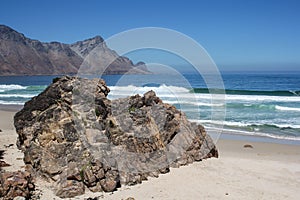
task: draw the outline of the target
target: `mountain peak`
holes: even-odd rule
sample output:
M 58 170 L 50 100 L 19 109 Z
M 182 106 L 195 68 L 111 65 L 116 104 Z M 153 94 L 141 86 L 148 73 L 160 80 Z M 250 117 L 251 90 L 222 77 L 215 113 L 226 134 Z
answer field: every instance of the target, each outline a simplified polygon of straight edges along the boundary
M 17 32 L 15 30 L 10 27 L 3 24 L 0 24 L 0 31 L 4 31 L 4 30 L 9 31 L 13 32 L 11 31 Z
M 97 35 L 98 36 L 96 36 L 92 38 L 86 39 L 82 41 L 78 41 L 70 45 L 71 49 L 76 52 L 76 53 L 82 57 L 84 57 L 88 54 L 95 48 L 98 46 L 102 46 L 103 48 L 107 48 L 103 38 L 102 37 Z
M 24 37 L 24 35 L 5 25 L 0 25 L 0 75 L 47 75 L 70 74 L 76 74 L 81 65 L 88 54 L 97 47 L 97 52 L 99 56 L 96 58 L 97 62 L 92 66 L 91 70 L 98 70 L 98 67 L 104 65 L 110 60 L 116 60 L 107 69 L 104 73 L 109 74 L 123 74 L 133 70 L 133 73 L 150 73 L 146 68 L 142 68 L 143 70 L 137 69 L 130 59 L 120 56 L 115 52 L 107 47 L 102 37 L 98 35 L 92 38 L 81 41 L 71 44 L 65 44 L 58 42 L 52 42 L 46 43 Z
M 104 41 L 104 40 L 101 36 L 97 35 L 94 37 L 86 40 L 93 40 L 100 43 Z
M 17 41 L 24 40 L 25 38 L 26 37 L 22 34 L 9 27 L 5 25 L 1 25 L 0 23 L 0 39 L 8 40 L 12 40 Z

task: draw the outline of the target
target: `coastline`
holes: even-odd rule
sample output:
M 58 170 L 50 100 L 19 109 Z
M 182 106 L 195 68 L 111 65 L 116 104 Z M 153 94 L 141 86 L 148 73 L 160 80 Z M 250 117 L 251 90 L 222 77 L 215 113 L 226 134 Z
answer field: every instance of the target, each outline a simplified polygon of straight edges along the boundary
M 23 105 L 15 105 L 11 104 L 3 105 L 5 104 L 0 104 L 0 111 L 1 111 L 16 112 L 22 109 L 23 107 Z
M 248 135 L 245 133 L 243 134 L 238 132 L 240 131 L 236 130 L 228 130 L 224 129 L 221 134 L 218 134 L 214 133 L 214 130 L 209 130 L 211 129 L 206 128 L 207 132 L 214 138 L 218 138 L 217 141 L 217 142 L 220 140 L 226 140 L 250 142 L 265 143 L 277 144 L 290 145 L 296 145 L 300 146 L 300 140 L 296 140 L 279 138 L 270 137 L 258 135 Z
M 206 85 L 199 75 L 192 73 L 183 75 L 189 82 L 190 86 L 187 86 L 183 83 L 174 81 L 178 76 L 154 75 L 150 75 L 146 77 L 137 75 L 130 75 L 126 76 L 118 75 L 106 75 L 102 77 L 106 82 L 110 89 L 109 98 L 112 99 L 126 97 L 137 93 L 141 94 L 151 90 L 155 91 L 164 101 L 182 109 L 191 120 L 205 125 L 205 127 L 219 127 L 222 123 L 224 127 L 222 136 L 226 134 L 232 135 L 233 139 L 243 139 L 239 136 L 247 135 L 261 136 L 253 139 L 261 141 L 267 140 L 267 142 L 284 143 L 294 140 L 300 141 L 299 133 L 300 127 L 299 122 L 300 100 L 298 95 L 299 89 L 298 77 L 292 74 L 287 77 L 279 74 L 274 77 L 266 74 L 262 75 L 250 75 L 242 73 L 238 75 L 233 74 L 222 74 L 223 78 L 226 83 L 226 97 L 228 100 L 226 103 L 226 121 L 220 120 L 216 120 L 212 123 L 209 122 L 212 106 L 216 106 L 216 109 L 225 109 L 218 104 L 212 104 L 209 99 L 211 98 L 207 91 Z M 29 77 L 7 77 L 1 79 L 0 90 L 0 104 L 22 104 L 41 93 L 53 80 L 54 76 L 31 76 Z M 277 82 L 277 77 L 280 77 L 280 87 L 273 87 Z M 140 83 L 154 81 L 156 84 L 150 84 L 140 85 Z M 170 91 L 176 94 L 176 98 L 170 96 Z M 201 120 L 197 111 L 199 107 L 201 110 Z M 284 140 L 269 140 L 269 138 L 280 138 Z M 261 85 L 262 81 L 268 83 Z M 192 93 L 191 88 L 197 92 Z M 253 84 L 249 85 L 249 79 Z
M 258 135 L 248 135 L 244 133 L 238 133 L 244 131 L 234 130 L 228 130 L 224 129 L 221 134 L 216 134 L 213 128 L 206 128 L 206 130 L 213 138 L 217 138 L 216 143 L 220 140 L 228 140 L 249 142 L 270 143 L 278 144 L 291 145 L 300 145 L 300 140 L 296 140 L 279 138 L 270 137 Z M 23 105 L 16 105 L 10 104 L 4 105 L 6 104 L 0 104 L 0 114 L 3 111 L 8 112 L 11 114 L 13 114 L 17 112 L 23 108 Z
M 90 197 L 103 197 L 103 199 L 124 199 L 131 197 L 138 199 L 222 199 L 227 197 L 231 199 L 299 199 L 300 195 L 297 191 L 300 186 L 300 145 L 286 144 L 279 144 L 275 142 L 266 142 L 251 140 L 247 137 L 242 136 L 237 138 L 222 134 L 216 144 L 219 151 L 219 158 L 208 159 L 178 168 L 171 168 L 170 173 L 164 174 L 157 178 L 151 178 L 141 184 L 133 186 L 125 186 L 112 193 L 94 193 L 87 191 L 84 195 L 76 197 L 75 199 L 82 199 Z M 24 170 L 23 153 L 16 146 L 17 135 L 14 129 L 13 122 L 13 117 L 16 111 L 21 108 L 17 106 L 10 106 L 6 108 L 6 106 L 0 106 L 0 114 L 1 118 L 0 123 L 0 149 L 5 151 L 4 160 L 12 166 L 3 168 L 8 171 L 19 170 Z M 54 195 L 45 181 L 41 179 L 37 183 L 37 187 L 42 193 L 41 199 L 61 199 Z M 244 148 L 246 144 L 250 145 L 254 148 Z M 12 147 L 6 147 L 10 144 L 14 144 Z

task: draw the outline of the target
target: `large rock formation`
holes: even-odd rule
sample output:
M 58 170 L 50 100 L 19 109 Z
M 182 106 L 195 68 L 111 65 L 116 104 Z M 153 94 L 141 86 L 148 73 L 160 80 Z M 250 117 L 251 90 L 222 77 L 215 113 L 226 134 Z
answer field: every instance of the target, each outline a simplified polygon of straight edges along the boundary
M 46 75 L 69 74 L 76 74 L 84 61 L 87 55 L 97 47 L 98 54 L 96 59 L 91 63 L 92 65 L 87 73 L 93 73 L 91 74 L 99 73 L 98 68 L 103 69 L 106 65 L 108 60 L 113 61 L 104 73 L 100 70 L 101 73 L 110 74 L 123 74 L 128 72 L 133 73 L 149 73 L 144 63 L 140 62 L 135 65 L 127 58 L 119 55 L 115 52 L 107 47 L 103 39 L 99 36 L 72 44 L 65 44 L 57 42 L 53 42 L 47 43 L 36 40 L 29 39 L 22 34 L 4 25 L 0 25 L 0 75 Z
M 22 110 L 15 115 L 14 121 L 18 136 L 18 147 L 24 151 L 24 159 L 25 163 L 32 174 L 39 174 L 53 183 L 57 195 L 61 197 L 71 197 L 82 194 L 88 189 L 95 192 L 100 191 L 110 192 L 123 185 L 131 185 L 139 183 L 151 176 L 157 177 L 161 173 L 167 173 L 170 167 L 177 167 L 210 157 L 217 157 L 218 153 L 213 142 L 202 126 L 189 122 L 184 114 L 171 105 L 165 104 L 151 90 L 142 96 L 137 95 L 112 101 L 106 98 L 109 90 L 104 81 L 97 79 L 91 80 L 72 77 L 63 77 L 54 81 L 54 83 L 38 96 L 27 102 Z

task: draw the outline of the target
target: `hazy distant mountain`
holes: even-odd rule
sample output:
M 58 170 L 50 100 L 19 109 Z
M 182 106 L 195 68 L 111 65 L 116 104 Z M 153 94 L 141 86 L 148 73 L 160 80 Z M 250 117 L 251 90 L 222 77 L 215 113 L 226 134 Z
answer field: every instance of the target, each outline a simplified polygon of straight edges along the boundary
M 120 56 L 114 51 L 108 48 L 102 38 L 99 36 L 72 44 L 66 44 L 55 42 L 46 43 L 27 38 L 22 34 L 4 25 L 0 25 L 0 75 L 46 75 L 69 74 L 76 74 L 79 69 L 87 73 L 102 73 L 103 67 L 110 63 L 111 63 L 104 73 L 107 74 L 141 73 L 149 73 L 146 66 L 142 61 L 134 65 L 127 57 Z M 85 61 L 86 56 L 90 56 Z

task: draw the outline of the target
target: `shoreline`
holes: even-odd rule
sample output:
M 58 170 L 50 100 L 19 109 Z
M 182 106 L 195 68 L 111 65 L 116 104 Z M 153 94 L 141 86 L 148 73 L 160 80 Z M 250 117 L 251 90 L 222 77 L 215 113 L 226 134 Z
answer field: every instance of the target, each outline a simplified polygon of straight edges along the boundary
M 227 140 L 242 141 L 256 142 L 267 143 L 281 144 L 290 145 L 300 145 L 300 137 L 299 140 L 287 139 L 271 137 L 259 135 L 250 135 L 239 133 L 241 131 L 230 129 L 231 130 L 223 129 L 221 133 L 216 134 L 213 128 L 211 128 L 205 127 L 206 131 L 214 138 L 214 142 L 218 143 L 218 140 L 223 139 Z M 15 113 L 19 111 L 23 108 L 23 105 L 5 104 L 0 104 L 0 112 L 2 111 L 9 112 L 13 112 Z
M 265 136 L 247 135 L 239 134 L 235 134 L 227 132 L 221 134 L 220 139 L 226 140 L 241 141 L 245 141 L 261 143 L 267 143 L 276 144 L 289 145 L 300 146 L 300 140 L 285 139 L 269 137 Z
M 270 137 L 258 135 L 249 135 L 237 133 L 235 133 L 239 131 L 237 131 L 234 133 L 233 134 L 234 130 L 231 130 L 229 131 L 225 129 L 219 134 L 214 133 L 214 131 L 208 128 L 205 128 L 208 133 L 213 137 L 215 142 L 217 143 L 220 140 L 226 140 L 250 142 L 269 143 L 274 144 L 278 144 L 291 145 L 300 146 L 300 140 L 285 139 Z M 216 141 L 215 139 L 216 137 Z
M 300 145 L 282 144 L 244 140 L 234 140 L 223 133 L 216 144 L 219 154 L 219 158 L 213 158 L 207 159 L 177 168 L 171 168 L 169 173 L 160 175 L 159 178 L 150 178 L 140 184 L 132 186 L 124 186 L 111 193 L 104 193 L 100 192 L 96 193 L 86 190 L 86 194 L 70 199 L 84 199 L 98 197 L 101 199 L 126 199 L 130 197 L 137 199 L 164 199 L 169 200 L 178 199 L 207 199 L 211 200 L 227 198 L 234 199 L 300 199 L 300 195 L 298 191 L 300 184 Z M 3 111 L 0 106 L 0 114 L 1 118 L 0 123 L 0 149 L 5 150 L 4 161 L 12 166 L 2 168 L 6 171 L 24 170 L 25 165 L 23 161 L 24 154 L 16 147 L 17 134 L 13 125 L 13 117 L 16 111 Z M 38 178 L 36 184 L 38 189 L 41 194 L 40 199 L 59 199 L 51 189 L 51 185 L 43 179 Z M 248 139 L 246 136 L 242 139 Z
M 3 111 L 16 112 L 20 111 L 23 107 L 23 105 L 6 104 L 0 104 L 0 111 Z

